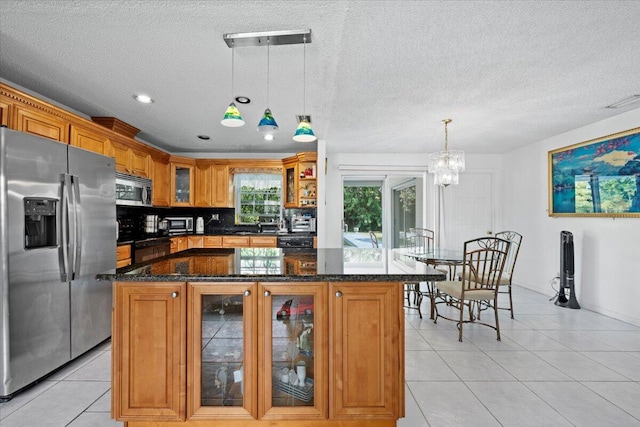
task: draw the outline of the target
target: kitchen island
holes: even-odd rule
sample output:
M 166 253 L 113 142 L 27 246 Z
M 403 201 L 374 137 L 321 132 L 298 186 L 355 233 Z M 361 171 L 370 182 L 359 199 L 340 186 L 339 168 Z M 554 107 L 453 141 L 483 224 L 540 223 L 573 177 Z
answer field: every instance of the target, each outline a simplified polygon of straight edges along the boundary
M 309 249 L 238 248 L 234 249 L 194 249 L 98 275 L 99 279 L 113 281 L 114 297 L 112 348 L 112 416 L 130 427 L 189 426 L 352 426 L 392 427 L 404 414 L 404 338 L 403 283 L 408 282 L 444 280 L 443 274 L 388 249 Z

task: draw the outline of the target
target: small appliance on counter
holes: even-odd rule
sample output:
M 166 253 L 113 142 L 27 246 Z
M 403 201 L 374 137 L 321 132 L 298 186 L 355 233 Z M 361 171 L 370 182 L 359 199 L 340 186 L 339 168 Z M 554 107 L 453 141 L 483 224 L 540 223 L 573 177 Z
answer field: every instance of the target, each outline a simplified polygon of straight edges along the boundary
M 168 217 L 164 219 L 166 219 L 168 223 L 168 229 L 169 235 L 187 234 L 193 232 L 194 228 L 193 222 L 194 222 L 192 217 Z
M 196 221 L 196 231 L 195 229 L 196 234 L 204 234 L 204 221 L 203 217 L 198 217 Z
M 300 216 L 293 215 L 289 221 L 290 232 L 295 233 L 306 232 L 304 233 L 316 232 L 316 219 L 312 217 L 304 215 Z
M 150 234 L 154 234 L 158 232 L 158 224 L 159 222 L 158 215 L 145 215 L 145 225 L 144 229 L 145 233 Z

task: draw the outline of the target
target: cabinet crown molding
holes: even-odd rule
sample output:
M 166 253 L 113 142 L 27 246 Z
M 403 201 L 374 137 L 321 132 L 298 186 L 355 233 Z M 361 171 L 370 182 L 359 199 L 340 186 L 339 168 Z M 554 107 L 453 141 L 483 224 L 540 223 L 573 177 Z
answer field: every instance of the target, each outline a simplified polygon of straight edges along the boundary
M 114 117 L 108 117 L 92 116 L 91 118 L 93 122 L 94 122 L 126 137 L 133 138 L 138 134 L 140 130 Z

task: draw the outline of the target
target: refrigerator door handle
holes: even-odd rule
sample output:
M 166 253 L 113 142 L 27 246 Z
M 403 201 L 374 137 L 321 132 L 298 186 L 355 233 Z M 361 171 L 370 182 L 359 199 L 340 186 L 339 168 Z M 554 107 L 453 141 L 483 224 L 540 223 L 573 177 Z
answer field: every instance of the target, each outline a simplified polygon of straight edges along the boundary
M 74 224 L 75 231 L 74 234 L 74 264 L 72 276 L 72 281 L 80 277 L 81 260 L 82 250 L 82 220 L 79 181 L 79 177 L 74 175 L 72 176 L 73 184 L 73 189 L 74 193 L 73 198 Z
M 69 189 L 71 185 L 71 179 L 69 174 L 61 174 L 61 210 L 59 232 L 61 243 L 59 247 L 59 255 L 60 277 L 61 282 L 65 282 L 69 281 L 69 198 Z

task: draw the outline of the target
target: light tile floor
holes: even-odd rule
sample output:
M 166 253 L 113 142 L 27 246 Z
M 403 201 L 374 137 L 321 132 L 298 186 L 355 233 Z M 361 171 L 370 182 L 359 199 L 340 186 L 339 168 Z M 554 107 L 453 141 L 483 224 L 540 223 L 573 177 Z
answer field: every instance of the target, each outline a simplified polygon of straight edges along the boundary
M 480 325 L 465 325 L 463 343 L 458 342 L 455 324 L 441 319 L 435 324 L 427 318 L 420 319 L 415 309 L 406 311 L 406 417 L 398 422 L 398 427 L 496 426 L 640 426 L 640 328 L 584 309 L 574 310 L 557 307 L 541 294 L 517 287 L 514 292 L 516 319 L 511 321 L 506 311 L 500 313 L 502 340 L 497 341 L 493 330 Z M 7 402 L 0 404 L 0 427 L 62 426 L 79 427 L 115 427 L 123 424 L 110 419 L 110 343 L 105 343 L 50 377 Z M 424 301 L 423 312 L 428 312 Z

